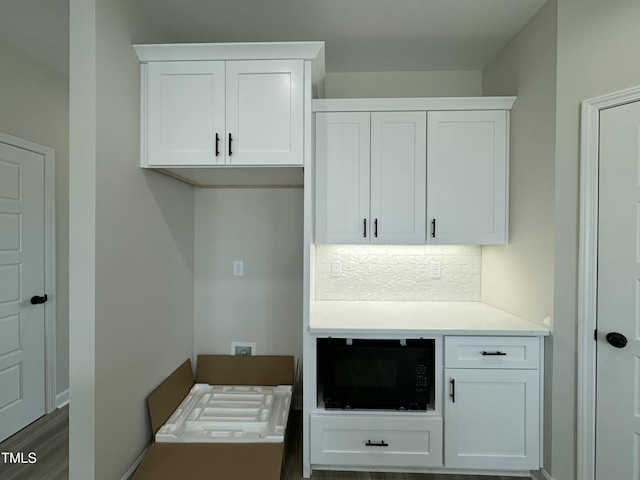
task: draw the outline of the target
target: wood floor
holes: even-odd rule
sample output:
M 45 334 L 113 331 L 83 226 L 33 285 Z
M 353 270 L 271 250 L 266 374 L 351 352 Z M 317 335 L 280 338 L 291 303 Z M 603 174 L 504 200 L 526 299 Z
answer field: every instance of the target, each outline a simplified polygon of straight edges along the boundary
M 35 422 L 0 444 L 0 452 L 24 453 L 35 452 L 37 460 L 36 464 L 6 464 L 0 456 L 0 480 L 68 480 L 68 419 L 69 415 L 67 406 L 52 413 Z M 352 472 L 324 471 L 313 471 L 312 480 L 522 480 L 522 477 L 462 475 Z M 282 473 L 281 480 L 302 480 L 301 412 L 294 412 L 291 416 L 291 436 L 288 447 L 285 468 Z
M 0 444 L 0 452 L 7 452 L 15 454 L 23 453 L 25 462 L 29 460 L 28 454 L 34 451 L 36 463 L 9 463 L 4 461 L 4 455 L 0 457 L 0 480 L 68 480 L 68 463 L 69 407 L 67 406 L 45 416 L 28 426 Z

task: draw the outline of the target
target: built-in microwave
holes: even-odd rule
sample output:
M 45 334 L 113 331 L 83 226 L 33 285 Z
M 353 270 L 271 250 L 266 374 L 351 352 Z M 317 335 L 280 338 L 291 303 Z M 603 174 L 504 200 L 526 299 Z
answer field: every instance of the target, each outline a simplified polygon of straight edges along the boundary
M 427 410 L 433 408 L 434 400 L 434 339 L 385 340 L 322 338 L 317 340 L 318 389 L 320 399 L 325 409 L 382 409 L 405 410 Z

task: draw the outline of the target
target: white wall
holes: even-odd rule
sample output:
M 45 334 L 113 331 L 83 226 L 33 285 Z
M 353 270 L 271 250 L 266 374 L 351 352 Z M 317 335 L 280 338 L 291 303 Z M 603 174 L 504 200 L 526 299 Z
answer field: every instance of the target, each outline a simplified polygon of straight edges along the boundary
M 555 139 L 556 89 L 556 0 L 550 0 L 486 68 L 483 73 L 483 86 L 485 95 L 518 95 L 511 116 L 510 201 L 510 241 L 508 245 L 500 247 L 488 246 L 483 248 L 482 300 L 539 324 L 553 312 L 554 260 Z M 552 346 L 554 335 L 546 341 L 546 356 L 545 467 L 550 471 L 552 448 L 561 448 L 552 440 Z M 565 318 L 555 318 L 555 323 L 566 322 Z
M 345 72 L 327 73 L 325 82 L 326 98 L 373 98 L 396 97 L 438 97 L 461 96 L 482 96 L 482 71 L 416 71 L 414 72 Z
M 575 478 L 575 437 L 577 336 L 577 297 L 579 230 L 579 110 L 581 101 L 634 86 L 640 86 L 640 3 L 636 0 L 612 0 L 605 2 L 586 2 L 582 0 L 558 0 L 557 116 L 556 121 L 555 254 L 553 378 L 551 472 L 556 480 L 570 480 Z
M 131 43 L 156 40 L 144 18 L 128 0 L 91 1 L 72 0 L 70 82 L 71 103 L 70 140 L 70 302 L 71 346 L 70 479 L 120 479 L 150 442 L 151 432 L 147 418 L 146 397 L 168 374 L 193 353 L 193 188 L 165 176 L 139 168 L 139 104 L 140 68 Z
M 0 131 L 42 145 L 55 149 L 56 159 L 56 297 L 56 392 L 64 399 L 69 386 L 69 356 L 68 269 L 68 197 L 69 143 L 68 137 L 69 109 L 68 79 L 55 72 L 8 43 L 0 40 L 0 63 L 2 71 L 0 75 Z
M 256 342 L 257 354 L 293 355 L 299 359 L 302 354 L 302 320 L 303 190 L 298 188 L 266 189 L 262 188 L 196 189 L 195 218 L 195 353 L 229 354 L 232 341 Z M 233 260 L 244 260 L 244 277 L 234 277 L 232 271 Z

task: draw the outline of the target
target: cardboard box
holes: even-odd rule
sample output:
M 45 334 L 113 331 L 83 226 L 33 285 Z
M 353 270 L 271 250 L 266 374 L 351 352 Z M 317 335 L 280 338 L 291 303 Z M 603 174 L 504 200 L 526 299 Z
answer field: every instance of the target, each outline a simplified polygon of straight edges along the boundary
M 279 443 L 158 443 L 154 441 L 134 475 L 132 480 L 279 480 L 285 453 L 285 442 Z M 206 383 L 214 385 L 293 385 L 296 376 L 293 356 L 251 356 L 199 355 L 197 361 L 197 368 L 195 378 L 192 373 L 191 361 L 187 360 L 150 394 L 147 399 L 152 429 L 154 435 L 171 416 L 195 383 Z

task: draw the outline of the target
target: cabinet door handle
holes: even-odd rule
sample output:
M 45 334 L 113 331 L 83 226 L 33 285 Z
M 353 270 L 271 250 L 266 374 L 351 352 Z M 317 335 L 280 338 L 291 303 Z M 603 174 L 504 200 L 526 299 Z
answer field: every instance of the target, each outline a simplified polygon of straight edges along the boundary
M 232 154 L 232 136 L 230 132 L 228 135 L 228 156 L 231 156 Z
M 378 235 L 378 219 L 375 219 L 374 224 L 374 235 L 377 239 Z
M 218 133 L 216 133 L 215 136 L 215 156 L 218 157 L 220 152 L 219 151 L 219 144 L 220 138 Z
M 365 217 L 364 222 L 364 238 L 368 237 L 367 236 L 367 221 Z
M 480 353 L 484 356 L 506 356 L 507 354 L 507 353 L 499 351 L 491 352 L 483 351 Z
M 450 396 L 452 403 L 455 403 L 455 379 L 451 378 L 453 379 L 450 379 Z
M 379 442 L 373 442 L 370 440 L 366 440 L 368 441 L 364 444 L 367 446 L 380 447 L 387 447 L 390 445 L 383 440 L 382 440 Z
M 436 226 L 436 221 L 434 218 L 431 223 L 431 234 L 432 238 L 435 238 Z

